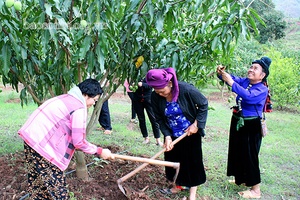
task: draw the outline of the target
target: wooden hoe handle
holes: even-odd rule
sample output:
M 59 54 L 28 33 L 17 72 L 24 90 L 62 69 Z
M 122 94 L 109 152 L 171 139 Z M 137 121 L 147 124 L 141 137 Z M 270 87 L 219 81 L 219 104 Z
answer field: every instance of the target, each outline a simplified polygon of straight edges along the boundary
M 118 184 L 120 185 L 121 183 L 125 181 L 129 178 L 133 176 L 133 175 L 137 173 L 146 167 L 149 163 L 144 163 L 138 167 L 137 168 L 126 175 L 117 180 Z M 185 137 L 187 136 L 187 132 L 185 133 L 173 141 L 172 142 L 173 146 L 174 145 L 177 143 Z M 160 155 L 166 151 L 166 148 L 164 148 L 153 156 L 152 155 L 151 159 L 155 159 L 160 156 Z
M 114 157 L 120 159 L 134 161 L 146 163 L 156 165 L 165 166 L 170 167 L 177 168 L 179 167 L 179 163 L 175 162 L 173 162 L 158 160 L 152 159 L 140 157 L 129 156 L 125 155 L 113 154 Z

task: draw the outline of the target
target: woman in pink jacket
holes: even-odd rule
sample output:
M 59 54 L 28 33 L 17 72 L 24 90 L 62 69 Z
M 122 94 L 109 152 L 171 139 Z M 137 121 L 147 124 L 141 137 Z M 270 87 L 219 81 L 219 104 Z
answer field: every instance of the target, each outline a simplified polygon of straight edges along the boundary
M 86 138 L 87 109 L 95 104 L 98 100 L 102 92 L 99 82 L 94 79 L 87 79 L 71 89 L 68 93 L 50 99 L 46 101 L 33 112 L 27 121 L 18 132 L 19 136 L 24 140 L 24 149 L 26 162 L 28 166 L 28 187 L 30 195 L 30 199 L 68 199 L 69 197 L 64 175 L 63 171 L 67 168 L 73 155 L 76 150 L 102 157 L 104 159 L 113 159 L 110 149 L 104 149 L 88 142 Z

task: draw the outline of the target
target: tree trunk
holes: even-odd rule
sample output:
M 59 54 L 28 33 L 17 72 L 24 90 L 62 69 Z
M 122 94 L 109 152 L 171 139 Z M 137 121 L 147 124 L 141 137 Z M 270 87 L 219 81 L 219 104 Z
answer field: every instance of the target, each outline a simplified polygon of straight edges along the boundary
M 76 176 L 81 179 L 86 180 L 90 179 L 89 178 L 87 166 L 84 153 L 80 151 L 76 151 L 74 157 L 75 155 L 76 163 Z M 87 126 L 86 130 L 86 134 L 89 134 L 93 129 L 94 125 L 96 122 L 100 114 L 100 110 L 102 106 L 104 99 L 101 99 L 100 102 L 98 102 L 94 108 L 94 110 L 90 120 Z
M 87 166 L 85 158 L 84 153 L 80 151 L 76 151 L 75 153 L 76 163 L 76 176 L 84 180 L 88 180 L 89 176 L 88 173 Z M 91 117 L 88 123 L 86 130 L 86 134 L 88 135 L 93 129 L 95 124 L 98 120 L 103 102 L 107 100 L 112 94 L 113 92 L 110 94 L 104 94 L 99 102 L 97 102 L 95 106 Z
M 84 153 L 80 151 L 76 151 L 75 153 L 76 163 L 76 176 L 81 179 L 84 180 L 88 180 L 89 177 L 86 163 L 85 158 L 85 157 Z

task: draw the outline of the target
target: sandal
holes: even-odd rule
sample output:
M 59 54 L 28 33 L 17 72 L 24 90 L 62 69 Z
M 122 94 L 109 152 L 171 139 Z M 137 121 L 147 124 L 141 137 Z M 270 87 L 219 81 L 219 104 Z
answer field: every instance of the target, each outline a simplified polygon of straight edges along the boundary
M 143 142 L 143 144 L 148 144 L 150 141 L 148 137 L 146 137 Z
M 163 143 L 159 141 L 159 142 L 156 143 L 157 146 L 163 147 L 164 144 Z
M 162 194 L 169 195 L 178 193 L 178 191 L 174 192 L 171 192 L 173 191 L 169 188 L 165 188 L 163 189 L 159 189 L 159 190 Z
M 113 132 L 110 130 L 106 130 L 105 129 L 104 134 L 109 135 Z
M 238 192 L 239 195 L 244 198 L 249 199 L 258 199 L 262 197 L 259 195 L 257 195 L 251 192 L 251 190 L 245 190 L 247 191 Z

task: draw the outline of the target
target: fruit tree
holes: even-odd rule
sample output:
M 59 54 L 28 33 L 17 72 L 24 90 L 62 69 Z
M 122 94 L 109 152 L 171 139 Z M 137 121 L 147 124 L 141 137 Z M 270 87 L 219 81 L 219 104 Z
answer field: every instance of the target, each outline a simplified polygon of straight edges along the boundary
M 100 1 L 88 0 L 84 1 L 66 0 L 8 0 L 0 2 L 1 29 L 0 46 L 1 50 L 0 63 L 0 73 L 4 85 L 9 84 L 18 89 L 19 82 L 24 86 L 20 92 L 21 104 L 27 103 L 30 96 L 38 105 L 50 97 L 65 93 L 70 89 L 71 85 L 89 77 L 95 78 L 108 87 L 104 87 L 105 91 L 103 97 L 94 110 L 93 114 L 88 127 L 88 132 L 97 119 L 102 102 L 109 97 L 127 77 L 130 83 L 134 83 L 151 68 L 174 67 L 180 79 L 188 80 L 197 84 L 204 84 L 218 62 L 230 59 L 231 41 L 236 41 L 240 36 L 250 38 L 252 31 L 257 31 L 255 23 L 257 19 L 263 23 L 255 11 L 241 1 L 231 0 L 180 0 L 176 1 L 156 0 L 151 1 L 143 0 L 126 0 L 118 1 L 104 0 Z

